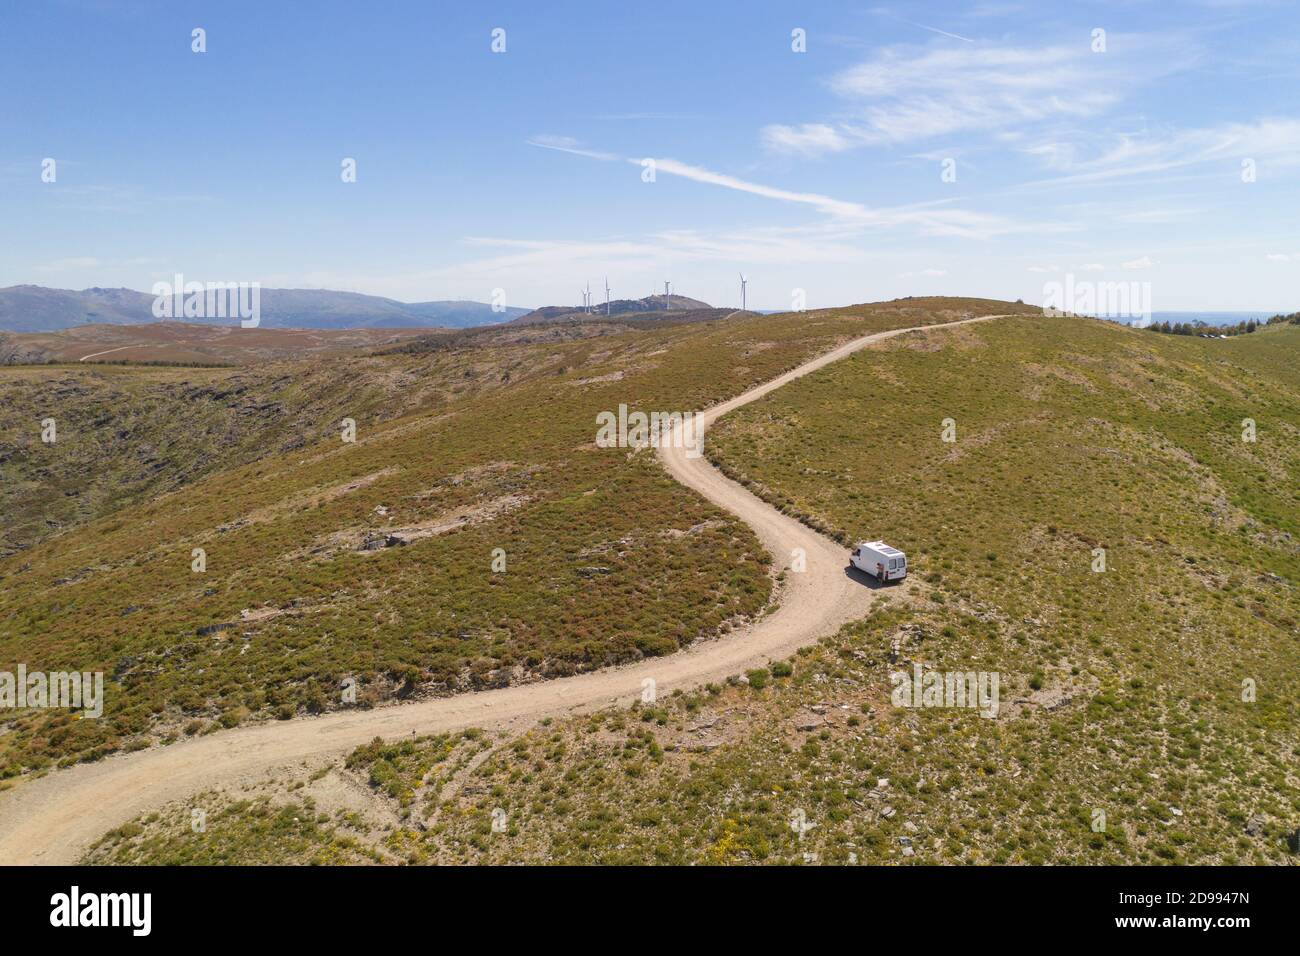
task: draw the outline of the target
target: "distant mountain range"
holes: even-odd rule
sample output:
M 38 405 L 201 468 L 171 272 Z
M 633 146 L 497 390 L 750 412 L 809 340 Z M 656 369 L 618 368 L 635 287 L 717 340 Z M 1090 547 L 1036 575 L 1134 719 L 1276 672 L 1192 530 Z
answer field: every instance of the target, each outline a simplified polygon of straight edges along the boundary
M 510 307 L 495 313 L 489 304 L 461 300 L 406 303 L 392 299 L 349 292 L 324 290 L 260 289 L 261 327 L 326 329 L 436 327 L 466 328 L 510 321 L 530 313 L 526 308 Z M 128 289 L 91 288 L 78 291 L 21 285 L 0 289 L 0 330 L 22 332 L 55 331 L 92 323 L 123 325 L 155 322 L 152 295 Z M 237 325 L 238 319 L 181 319 L 202 324 Z
M 614 316 L 663 312 L 681 312 L 713 309 L 708 303 L 676 294 L 670 296 L 654 295 L 638 299 L 624 299 L 612 300 L 608 305 L 608 314 Z M 562 321 L 577 321 L 606 315 L 606 303 L 597 303 L 592 306 L 589 314 L 579 306 L 550 306 L 536 309 L 511 320 L 515 324 L 527 324 Z

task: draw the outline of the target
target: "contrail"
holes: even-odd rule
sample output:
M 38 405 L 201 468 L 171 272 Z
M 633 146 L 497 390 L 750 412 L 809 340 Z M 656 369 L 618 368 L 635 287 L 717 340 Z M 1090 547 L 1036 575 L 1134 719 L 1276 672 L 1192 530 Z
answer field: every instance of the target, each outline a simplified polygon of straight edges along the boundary
M 937 34 L 971 43 L 975 42 L 973 39 L 939 29 L 899 17 L 899 19 L 908 24 Z

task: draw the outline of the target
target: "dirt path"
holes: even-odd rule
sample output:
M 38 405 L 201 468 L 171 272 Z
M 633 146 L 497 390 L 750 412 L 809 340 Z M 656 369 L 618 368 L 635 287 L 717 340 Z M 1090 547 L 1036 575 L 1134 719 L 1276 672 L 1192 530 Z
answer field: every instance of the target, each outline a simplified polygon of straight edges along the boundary
M 56 771 L 0 795 L 0 864 L 74 864 L 97 837 L 142 813 L 211 788 L 260 781 L 277 768 L 331 759 L 375 738 L 447 732 L 472 727 L 524 730 L 541 718 L 594 710 L 640 699 L 644 681 L 653 680 L 658 695 L 713 682 L 786 656 L 864 615 L 874 599 L 875 590 L 846 572 L 846 549 L 779 512 L 721 474 L 702 457 L 691 458 L 683 447 L 660 447 L 663 464 L 678 481 L 750 524 L 779 567 L 788 567 L 795 548 L 806 552 L 806 572 L 787 574 L 779 607 L 752 627 L 669 656 L 572 677 L 446 698 L 284 722 L 272 721 Z M 705 428 L 724 414 L 872 343 L 914 330 L 909 328 L 863 336 L 701 414 Z M 990 316 L 926 328 L 950 327 L 1000 316 Z
M 78 361 L 83 362 L 99 356 L 134 348 L 148 348 L 157 346 L 141 345 L 135 345 L 134 344 L 114 348 L 89 354 L 81 357 Z

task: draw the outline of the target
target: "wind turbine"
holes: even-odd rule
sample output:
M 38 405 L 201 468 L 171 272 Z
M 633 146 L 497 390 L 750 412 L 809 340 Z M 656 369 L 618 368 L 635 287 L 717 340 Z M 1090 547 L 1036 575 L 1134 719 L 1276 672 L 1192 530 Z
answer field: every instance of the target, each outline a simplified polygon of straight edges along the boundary
M 745 311 L 746 307 L 746 290 L 747 280 L 742 271 L 739 275 L 740 276 L 741 292 L 741 311 Z
M 671 310 L 671 294 L 670 290 L 671 286 L 671 282 L 666 280 L 664 283 L 666 306 L 666 310 Z
M 584 312 L 589 313 L 590 311 L 591 297 L 589 281 L 588 280 L 584 292 Z
M 610 314 L 610 288 L 608 284 L 608 278 L 606 275 L 605 280 L 606 304 L 606 312 L 607 318 Z

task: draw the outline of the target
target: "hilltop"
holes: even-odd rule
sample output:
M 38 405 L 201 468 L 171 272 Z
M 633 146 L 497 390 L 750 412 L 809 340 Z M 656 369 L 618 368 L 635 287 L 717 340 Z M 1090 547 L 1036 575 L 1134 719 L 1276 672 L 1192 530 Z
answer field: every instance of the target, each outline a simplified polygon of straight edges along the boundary
M 559 306 L 541 307 L 511 320 L 517 324 L 526 324 L 563 321 L 587 321 L 593 318 L 606 316 L 659 318 L 670 312 L 718 312 L 725 314 L 733 310 L 716 310 L 708 303 L 674 293 L 670 295 L 653 295 L 637 299 L 617 299 L 608 303 L 608 313 L 605 303 L 595 303 L 589 312 L 581 307 Z

